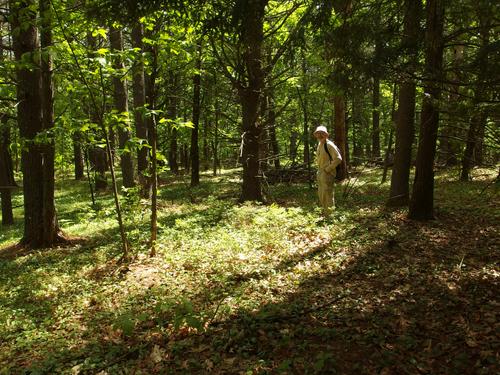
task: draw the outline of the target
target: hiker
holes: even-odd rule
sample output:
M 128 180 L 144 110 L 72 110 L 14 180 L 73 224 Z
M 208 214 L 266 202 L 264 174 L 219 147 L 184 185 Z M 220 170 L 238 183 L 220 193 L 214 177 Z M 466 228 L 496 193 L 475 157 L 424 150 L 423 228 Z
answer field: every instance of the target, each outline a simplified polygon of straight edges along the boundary
M 318 168 L 317 180 L 318 184 L 318 193 L 320 204 L 322 208 L 324 217 L 328 217 L 332 209 L 334 209 L 334 183 L 336 175 L 336 167 L 341 163 L 342 159 L 339 149 L 332 141 L 328 139 L 329 135 L 326 126 L 318 126 L 314 132 L 314 137 L 319 141 L 316 154 L 316 157 Z

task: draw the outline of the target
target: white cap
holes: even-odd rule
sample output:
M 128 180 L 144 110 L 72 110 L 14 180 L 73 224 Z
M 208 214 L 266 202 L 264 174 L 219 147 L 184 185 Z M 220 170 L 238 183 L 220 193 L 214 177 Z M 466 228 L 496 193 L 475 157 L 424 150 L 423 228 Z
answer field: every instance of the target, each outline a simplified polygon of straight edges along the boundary
M 313 134 L 315 134 L 319 132 L 323 132 L 324 133 L 328 136 L 329 134 L 326 127 L 324 126 L 318 126 L 314 132 Z

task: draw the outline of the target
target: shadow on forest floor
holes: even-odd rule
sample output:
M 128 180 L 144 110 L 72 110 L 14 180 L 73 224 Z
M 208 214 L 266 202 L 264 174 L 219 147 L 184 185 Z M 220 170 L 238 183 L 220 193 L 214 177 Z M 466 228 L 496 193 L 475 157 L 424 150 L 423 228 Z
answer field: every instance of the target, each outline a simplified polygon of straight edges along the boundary
M 285 205 L 252 206 L 216 199 L 217 194 L 235 194 L 231 182 L 220 191 L 208 184 L 200 186 L 195 204 L 182 186 L 165 186 L 161 194 L 167 201 L 162 204 L 160 245 L 166 246 L 158 258 L 149 259 L 140 253 L 136 262 L 118 266 L 115 258 L 119 251 L 116 226 L 101 228 L 91 240 L 74 247 L 0 261 L 0 267 L 9 281 L 0 291 L 1 319 L 11 313 L 19 319 L 8 327 L 2 350 L 13 358 L 0 358 L 11 372 L 69 373 L 130 372 L 203 374 L 267 373 L 310 374 L 488 374 L 498 372 L 498 245 L 498 197 L 492 191 L 479 195 L 485 183 L 439 183 L 436 196 L 438 219 L 424 224 L 407 220 L 402 210 L 387 210 L 381 205 L 388 187 L 372 181 L 360 184 L 346 200 L 339 197 L 339 207 L 331 223 L 311 222 L 315 214 L 315 192 L 306 185 L 271 187 L 274 200 Z M 176 203 L 169 207 L 171 197 Z

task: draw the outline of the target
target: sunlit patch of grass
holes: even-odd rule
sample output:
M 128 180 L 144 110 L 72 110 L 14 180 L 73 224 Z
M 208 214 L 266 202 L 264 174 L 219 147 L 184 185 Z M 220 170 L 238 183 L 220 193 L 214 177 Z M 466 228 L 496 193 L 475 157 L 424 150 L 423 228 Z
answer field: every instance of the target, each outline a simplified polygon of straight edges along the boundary
M 234 171 L 225 171 L 220 177 L 204 174 L 200 186 L 190 189 L 188 177 L 166 178 L 159 191 L 159 218 L 158 257 L 148 258 L 149 203 L 133 195 L 122 199 L 126 225 L 135 258 L 131 264 L 117 264 L 120 248 L 113 201 L 110 192 L 97 196 L 98 211 L 91 207 L 87 186 L 82 182 L 65 181 L 59 184 L 56 197 L 60 224 L 67 233 L 88 239 L 78 245 L 34 252 L 14 259 L 0 259 L 0 366 L 16 371 L 22 368 L 57 374 L 78 365 L 81 371 L 95 372 L 113 356 L 119 356 L 144 342 L 172 338 L 172 345 L 189 346 L 189 341 L 177 342 L 176 338 L 209 329 L 214 322 L 222 323 L 243 312 L 265 314 L 274 305 L 297 310 L 326 293 L 347 292 L 334 285 L 317 290 L 310 280 L 328 277 L 346 267 L 359 256 L 392 240 L 403 246 L 413 240 L 400 231 L 400 224 L 406 222 L 405 209 L 387 210 L 384 206 L 389 184 L 380 185 L 381 170 L 363 170 L 358 178 L 336 186 L 337 208 L 330 221 L 322 221 L 316 202 L 316 190 L 307 184 L 280 184 L 268 186 L 268 204 L 238 203 L 239 177 Z M 495 217 L 492 205 L 478 196 L 488 183 L 487 179 L 469 183 L 450 182 L 448 172 L 438 174 L 436 192 L 437 211 L 445 214 L 457 207 L 476 213 L 484 208 L 488 220 Z M 414 232 L 433 239 L 430 244 L 438 246 L 448 240 L 448 233 L 437 224 L 417 226 Z M 374 278 L 385 272 L 384 265 L 365 260 L 356 265 L 359 274 Z M 21 237 L 20 214 L 17 210 L 18 226 L 1 233 L 0 246 L 11 243 Z M 126 362 L 133 359 L 123 359 L 117 370 L 127 367 Z M 489 198 L 495 199 L 492 191 L 486 190 Z M 349 194 L 343 194 L 351 183 Z

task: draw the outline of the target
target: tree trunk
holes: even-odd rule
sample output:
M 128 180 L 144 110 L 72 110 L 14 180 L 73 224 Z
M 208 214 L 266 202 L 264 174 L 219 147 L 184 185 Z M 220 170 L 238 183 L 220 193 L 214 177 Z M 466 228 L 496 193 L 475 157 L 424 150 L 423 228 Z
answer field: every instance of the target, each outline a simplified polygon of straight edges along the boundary
M 419 220 L 426 220 L 434 218 L 433 205 L 434 179 L 434 162 L 439 121 L 439 103 L 441 92 L 440 88 L 442 76 L 443 54 L 444 42 L 443 37 L 444 17 L 445 11 L 444 0 L 428 0 L 426 6 L 427 19 L 426 26 L 426 62 L 425 71 L 428 82 L 425 87 L 425 94 L 423 100 L 419 138 L 420 136 L 416 166 L 416 171 L 409 211 L 409 218 Z
M 21 243 L 30 248 L 50 247 L 60 240 L 59 230 L 55 213 L 54 194 L 54 148 L 52 139 L 45 140 L 42 144 L 35 142 L 35 138 L 53 125 L 53 120 L 50 116 L 52 103 L 51 66 L 50 59 L 44 59 L 41 64 L 44 74 L 43 93 L 50 96 L 44 99 L 44 121 L 42 117 L 42 76 L 39 68 L 40 64 L 36 23 L 36 13 L 31 10 L 37 6 L 34 0 L 28 0 L 21 3 L 10 1 L 10 7 L 12 18 L 12 30 L 19 30 L 12 35 L 15 57 L 17 61 L 26 61 L 26 56 L 34 66 L 29 67 L 24 64 L 19 64 L 16 69 L 17 83 L 17 114 L 20 136 L 25 142 L 22 154 L 23 187 L 24 201 L 24 235 Z M 47 20 L 49 12 L 44 12 L 42 38 L 42 46 L 47 47 L 50 43 L 50 24 Z M 41 2 L 44 7 L 49 4 Z
M 275 107 L 274 96 L 272 90 L 269 91 L 268 118 L 268 124 L 269 134 L 275 169 L 279 170 L 281 166 L 280 165 L 279 146 L 276 134 L 276 112 Z
M 397 85 L 395 83 L 393 90 L 392 100 L 391 117 L 391 124 L 388 142 L 384 158 L 384 165 L 383 174 L 381 182 L 382 184 L 386 182 L 387 174 L 390 161 L 390 158 L 392 150 L 393 137 L 394 131 L 394 127 L 396 112 Z
M 302 95 L 299 90 L 299 97 L 303 113 L 303 143 L 304 141 L 303 159 L 304 165 L 310 166 L 310 138 L 309 123 L 308 100 L 308 96 L 309 92 L 307 82 L 305 82 L 306 77 L 307 69 L 305 54 L 304 49 L 301 50 L 302 64 L 302 73 L 304 81 L 303 86 L 304 86 Z
M 338 179 L 344 179 L 348 177 L 348 174 L 346 160 L 346 144 L 347 142 L 345 128 L 345 103 L 343 95 L 335 95 L 333 100 L 334 104 L 334 126 L 335 138 L 334 136 L 335 143 L 340 150 L 342 158 L 342 161 L 340 165 L 340 169 L 337 174 Z
M 487 113 L 483 105 L 481 105 L 485 98 L 486 86 L 488 85 L 484 82 L 486 79 L 486 73 L 488 70 L 488 55 L 484 52 L 480 59 L 479 68 L 473 101 L 474 105 L 467 136 L 466 146 L 462 160 L 460 180 L 467 181 L 470 179 L 470 172 L 474 164 L 477 160 L 476 156 L 480 153 L 478 151 L 483 139 L 487 118 Z M 480 22 L 480 34 L 482 47 L 486 51 L 489 44 L 489 20 L 479 14 Z
M 298 147 L 297 142 L 299 135 L 295 130 L 292 130 L 290 137 L 290 150 L 289 154 L 291 161 L 292 159 L 292 164 L 296 164 L 295 163 L 297 156 L 297 149 Z
M 357 165 L 361 164 L 363 157 L 363 116 L 362 112 L 363 108 L 362 98 L 362 94 L 359 89 L 354 86 L 352 96 L 352 133 L 352 142 L 353 146 L 352 155 L 352 165 Z
M 96 191 L 102 191 L 106 189 L 108 185 L 106 173 L 108 169 L 108 163 L 106 149 L 95 145 L 91 145 L 88 149 L 87 153 L 94 176 L 94 183 Z M 99 130 L 96 130 L 97 133 L 102 133 L 96 136 L 96 138 L 106 138 L 106 134 L 104 134 L 102 123 L 102 113 L 105 108 L 96 108 L 96 106 L 91 105 L 88 109 L 88 115 L 93 124 L 98 126 Z M 95 56 L 95 51 L 97 48 L 97 42 L 96 37 L 92 36 L 91 32 L 87 32 L 86 37 L 87 37 L 88 57 L 91 58 Z
M 219 166 L 219 154 L 218 156 L 219 150 L 219 126 L 220 108 L 219 97 L 217 92 L 215 92 L 216 97 L 215 98 L 215 114 L 214 129 L 213 152 L 213 175 L 216 176 L 217 174 L 217 169 Z M 214 79 L 214 86 L 218 85 L 217 84 L 217 76 L 215 72 Z
M 146 144 L 148 137 L 147 122 L 144 105 L 146 104 L 145 82 L 144 63 L 141 56 L 133 69 L 133 95 L 134 117 L 136 136 Z M 137 153 L 137 170 L 140 184 L 143 186 L 143 192 L 149 192 L 149 180 L 145 175 L 148 168 L 148 147 L 140 147 Z M 144 35 L 143 31 L 143 27 L 141 23 L 136 23 L 132 30 L 132 46 L 140 51 L 141 54 L 144 50 L 142 40 Z
M 195 72 L 193 78 L 193 127 L 191 130 L 191 136 L 190 159 L 192 168 L 191 169 L 191 186 L 195 186 L 199 185 L 200 179 L 199 175 L 200 171 L 199 146 L 198 137 L 199 139 L 199 127 L 201 107 L 201 101 L 200 97 L 201 89 L 201 61 L 202 47 L 201 45 L 202 41 L 200 40 L 197 47 L 197 56 L 195 66 Z
M 204 171 L 207 171 L 209 168 L 210 150 L 209 147 L 209 140 L 208 138 L 210 123 L 209 119 L 208 114 L 204 114 L 203 125 L 203 132 L 202 136 L 203 140 L 203 154 L 202 167 Z
M 378 76 L 373 78 L 373 95 L 372 102 L 373 106 L 372 113 L 372 158 L 378 160 L 380 157 L 380 80 Z
M 394 162 L 391 179 L 390 193 L 387 205 L 393 207 L 398 207 L 407 205 L 409 201 L 409 179 L 411 164 L 412 149 L 415 131 L 415 105 L 416 85 L 412 76 L 415 72 L 418 56 L 418 51 L 417 47 L 420 31 L 420 21 L 422 9 L 422 5 L 421 0 L 405 0 L 404 36 L 403 44 L 407 49 L 409 54 L 408 69 L 408 77 L 400 86 L 398 104 L 398 110 L 396 118 L 396 130 Z
M 12 225 L 14 221 L 12 206 L 11 187 L 15 187 L 12 159 L 10 151 L 10 128 L 8 122 L 8 117 L 4 115 L 0 115 L 0 194 L 2 214 L 2 226 Z M 3 38 L 0 38 L 0 61 L 3 61 Z M 0 22 L 0 32 L 3 32 L 3 24 Z
M 261 97 L 264 86 L 264 74 L 262 66 L 262 46 L 264 38 L 264 30 L 263 32 L 265 10 L 268 0 L 256 0 L 246 2 L 246 14 L 241 18 L 242 25 L 240 39 L 243 46 L 242 59 L 246 69 L 247 85 L 241 84 L 238 91 L 242 107 L 242 126 L 243 134 L 242 138 L 243 146 L 242 150 L 243 178 L 241 201 L 262 201 L 261 181 L 259 174 L 259 140 L 261 128 L 258 118 Z
M 73 142 L 74 167 L 75 180 L 80 180 L 84 178 L 84 157 L 82 145 L 83 136 L 80 131 L 75 131 L 72 138 Z
M 120 163 L 122 174 L 123 187 L 132 187 L 135 185 L 134 176 L 134 169 L 131 150 L 126 147 L 131 138 L 128 128 L 128 101 L 127 80 L 120 75 L 125 74 L 123 61 L 120 55 L 123 51 L 123 38 L 121 30 L 111 27 L 109 35 L 111 48 L 115 54 L 113 66 L 116 71 L 113 77 L 114 93 L 114 104 L 116 112 L 120 119 L 118 125 L 118 132 L 120 152 Z
M 157 172 L 157 128 L 156 115 L 153 113 L 150 120 L 147 121 L 148 129 L 149 142 L 151 146 L 151 150 L 150 157 L 151 161 L 150 165 L 151 169 L 151 209 L 150 232 L 150 256 L 156 256 L 156 245 L 158 228 L 157 221 L 158 217 L 157 210 L 158 179 Z M 150 46 L 150 52 L 152 57 L 151 68 L 151 73 L 147 76 L 146 83 L 146 99 L 149 105 L 150 110 L 154 111 L 156 107 L 157 88 L 156 81 L 158 74 L 158 53 L 157 48 Z
M 457 140 L 463 137 L 463 136 L 457 126 L 452 121 L 451 124 L 446 124 L 442 127 L 441 136 L 439 140 L 439 150 L 440 152 L 438 157 L 447 167 L 454 166 L 458 163 L 458 156 L 460 152 L 460 142 Z M 456 119 L 463 118 L 465 114 L 461 105 L 462 99 L 460 95 L 460 85 L 462 78 L 458 72 L 459 72 L 462 67 L 464 56 L 464 45 L 453 47 L 452 69 L 456 70 L 449 79 L 454 83 L 450 85 L 449 102 L 449 108 L 455 108 L 454 118 Z

